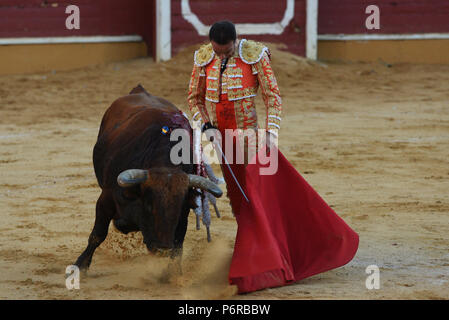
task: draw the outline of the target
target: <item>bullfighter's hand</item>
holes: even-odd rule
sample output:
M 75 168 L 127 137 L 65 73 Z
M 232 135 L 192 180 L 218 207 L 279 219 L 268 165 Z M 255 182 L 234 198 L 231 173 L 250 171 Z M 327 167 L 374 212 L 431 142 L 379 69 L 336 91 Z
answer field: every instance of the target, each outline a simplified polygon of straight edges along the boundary
M 211 122 L 207 122 L 203 125 L 202 130 L 202 132 L 204 132 L 208 141 L 209 141 L 213 142 L 215 137 L 215 133 L 217 129 L 217 128 L 210 123 Z

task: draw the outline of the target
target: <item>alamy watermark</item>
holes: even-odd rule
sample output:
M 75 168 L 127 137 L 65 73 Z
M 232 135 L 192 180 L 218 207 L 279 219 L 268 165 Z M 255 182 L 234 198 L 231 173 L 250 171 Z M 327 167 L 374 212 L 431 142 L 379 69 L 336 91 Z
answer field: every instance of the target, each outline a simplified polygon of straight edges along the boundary
M 65 283 L 68 290 L 75 290 L 73 289 L 80 290 L 80 271 L 78 266 L 74 265 L 70 265 L 66 267 L 66 279 Z M 365 281 L 365 285 L 368 290 L 376 289 L 376 290 L 380 289 L 380 271 L 378 265 L 370 265 L 364 270 L 368 276 Z
M 365 8 L 365 13 L 370 15 L 365 19 L 365 27 L 369 30 L 374 30 L 372 29 L 380 30 L 380 8 L 376 5 L 370 5 Z M 66 7 L 65 13 L 70 15 L 66 19 L 65 23 L 66 29 L 71 30 L 80 30 L 80 10 L 78 6 L 74 5 L 70 5 Z
M 79 30 L 80 28 L 80 10 L 78 6 L 74 5 L 69 5 L 68 7 L 67 5 L 65 12 L 66 14 L 70 14 L 66 19 L 65 23 L 66 27 L 69 31 L 74 29 Z
M 272 152 L 275 146 L 277 149 L 278 140 L 276 135 L 269 133 L 269 141 L 267 141 L 267 132 L 263 129 L 253 130 L 255 129 L 224 129 L 224 138 L 220 131 L 215 129 L 209 129 L 205 131 L 206 142 L 213 136 L 213 142 L 205 146 L 202 152 L 210 158 L 210 163 L 216 163 L 220 164 L 227 162 L 230 164 L 256 164 L 256 160 L 261 166 L 259 170 L 261 175 L 272 175 L 276 173 L 278 168 L 278 152 Z M 170 131 L 170 141 L 177 143 L 172 146 L 170 153 L 170 159 L 172 163 L 176 165 L 183 164 L 189 164 L 193 160 L 193 164 L 200 164 L 202 159 L 197 159 L 195 153 L 191 156 L 191 139 L 190 132 L 184 129 L 179 128 Z M 201 130 L 193 129 L 193 140 L 197 139 L 197 135 L 202 135 Z M 267 153 L 267 144 L 270 151 Z M 216 158 L 213 153 L 216 153 Z
M 65 285 L 66 283 L 66 288 L 69 290 L 77 289 L 78 291 L 80 288 L 80 271 L 77 265 L 70 265 L 66 267 L 66 280 Z
M 370 265 L 366 268 L 365 272 L 370 275 L 366 278 L 365 285 L 368 290 L 379 289 L 380 289 L 380 271 L 378 266 L 376 265 Z
M 365 12 L 367 14 L 371 14 L 366 18 L 365 23 L 365 25 L 368 30 L 372 30 L 374 29 L 379 30 L 380 28 L 380 10 L 378 6 L 376 5 L 370 5 L 366 7 Z

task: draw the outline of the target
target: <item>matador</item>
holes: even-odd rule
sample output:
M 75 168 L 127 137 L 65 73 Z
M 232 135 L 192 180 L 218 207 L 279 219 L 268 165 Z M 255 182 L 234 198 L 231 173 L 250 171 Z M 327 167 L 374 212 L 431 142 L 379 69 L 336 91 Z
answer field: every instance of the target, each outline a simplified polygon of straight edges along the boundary
M 358 247 L 358 235 L 348 226 L 304 179 L 271 141 L 277 137 L 281 120 L 282 102 L 277 82 L 270 64 L 270 52 L 264 44 L 246 39 L 237 39 L 234 25 L 228 21 L 214 23 L 209 32 L 210 43 L 201 47 L 194 55 L 194 64 L 189 87 L 188 102 L 193 120 L 202 120 L 204 128 L 216 128 L 225 142 L 230 142 L 238 149 L 238 142 L 243 145 L 244 153 L 249 153 L 252 146 L 256 148 L 256 160 L 260 160 L 265 152 L 276 154 L 277 169 L 272 175 L 261 174 L 262 161 L 238 163 L 234 161 L 236 153 L 232 149 L 232 157 L 225 151 L 231 170 L 221 162 L 221 167 L 226 183 L 228 197 L 238 225 L 232 260 L 228 277 L 230 284 L 237 285 L 239 293 L 249 292 L 265 288 L 285 285 L 346 264 L 354 257 Z M 255 98 L 260 86 L 266 109 L 265 126 L 262 136 L 267 136 L 266 145 L 246 142 L 226 134 L 226 129 L 258 130 L 257 140 L 261 141 L 257 118 Z
M 225 142 L 225 129 L 234 129 L 251 130 L 255 133 L 260 132 L 257 116 L 255 98 L 260 87 L 266 108 L 265 127 L 266 132 L 273 136 L 267 141 L 270 143 L 277 139 L 281 121 L 282 102 L 278 85 L 270 63 L 271 54 L 268 48 L 263 44 L 255 41 L 243 39 L 232 39 L 221 44 L 214 41 L 212 36 L 211 43 L 202 46 L 194 53 L 194 65 L 189 86 L 188 101 L 192 119 L 195 121 L 199 120 L 219 130 Z M 242 197 L 241 191 L 231 173 L 222 161 L 221 169 L 227 185 L 228 197 L 231 201 L 232 210 L 234 214 L 238 213 Z M 244 168 L 236 159 L 238 146 L 234 146 L 233 158 L 225 160 L 230 162 L 233 173 L 241 187 L 245 185 Z M 248 163 L 248 153 L 256 154 L 258 150 L 258 141 L 253 139 L 245 144 L 246 157 L 244 162 Z M 238 139 L 234 138 L 234 143 L 238 144 Z M 258 138 L 256 134 L 252 138 Z M 226 145 L 223 141 L 222 146 Z

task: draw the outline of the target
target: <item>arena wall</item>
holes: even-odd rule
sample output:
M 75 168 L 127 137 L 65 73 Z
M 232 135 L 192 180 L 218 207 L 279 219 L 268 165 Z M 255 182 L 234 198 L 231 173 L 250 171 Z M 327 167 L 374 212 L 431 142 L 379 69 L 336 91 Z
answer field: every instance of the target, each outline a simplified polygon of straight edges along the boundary
M 208 40 L 207 35 L 199 33 L 197 29 L 200 23 L 207 27 L 219 20 L 229 20 L 236 24 L 238 36 L 242 38 L 252 39 L 258 41 L 286 44 L 288 51 L 301 55 L 305 55 L 305 48 L 306 32 L 305 28 L 306 18 L 306 0 L 281 0 L 277 1 L 267 0 L 253 0 L 239 1 L 235 0 L 221 1 L 199 0 L 191 1 L 173 0 L 172 5 L 172 50 L 174 55 L 184 47 Z M 199 22 L 189 22 L 193 16 L 197 17 Z M 184 10 L 188 3 L 191 12 Z
M 81 43 L 63 44 L 42 44 L 20 45 L 0 46 L 0 75 L 45 72 L 56 70 L 61 71 L 75 69 L 98 64 L 122 61 L 138 57 L 146 56 L 148 49 L 145 42 L 125 42 L 115 43 L 111 42 L 109 43 L 93 43 L 85 44 Z
M 449 10 L 449 2 L 445 0 L 398 0 L 394 1 L 388 0 L 365 1 L 355 0 L 327 0 L 319 2 L 318 17 L 318 59 L 323 60 L 366 61 L 377 61 L 381 60 L 394 63 L 406 62 L 417 63 L 432 63 L 445 64 L 449 63 Z M 365 13 L 367 5 L 378 5 L 380 16 L 380 29 L 367 30 L 365 22 L 370 14 Z
M 126 1 L 112 0 L 75 0 L 71 1 L 57 0 L 3 0 L 0 4 L 0 74 L 39 72 L 44 72 L 52 70 L 66 70 L 94 64 L 123 60 L 150 55 L 154 56 L 155 19 L 154 18 L 155 4 L 154 0 L 130 0 Z M 68 5 L 77 5 L 80 9 L 80 30 L 74 29 L 70 30 L 66 28 L 66 20 L 69 15 L 65 12 Z M 129 41 L 129 36 L 134 36 L 137 40 Z
M 219 20 L 228 19 L 236 24 L 239 37 L 266 42 L 283 43 L 288 51 L 314 59 L 329 61 L 372 61 L 449 64 L 449 28 L 449 2 L 445 0 L 378 0 L 374 1 L 352 0 L 249 0 L 245 1 L 231 0 L 224 1 L 196 0 L 72 0 L 3 0 L 0 4 L 0 74 L 39 72 L 54 70 L 66 70 L 99 63 L 118 61 L 151 55 L 156 61 L 168 59 L 187 46 L 207 41 L 207 30 L 212 23 Z M 65 23 L 68 15 L 65 11 L 68 5 L 79 5 L 81 16 L 80 30 L 66 28 Z M 380 29 L 367 30 L 365 23 L 367 17 L 366 6 L 376 4 L 380 10 Z M 312 2 L 318 5 L 317 16 L 307 11 Z M 76 38 L 80 41 L 64 41 Z

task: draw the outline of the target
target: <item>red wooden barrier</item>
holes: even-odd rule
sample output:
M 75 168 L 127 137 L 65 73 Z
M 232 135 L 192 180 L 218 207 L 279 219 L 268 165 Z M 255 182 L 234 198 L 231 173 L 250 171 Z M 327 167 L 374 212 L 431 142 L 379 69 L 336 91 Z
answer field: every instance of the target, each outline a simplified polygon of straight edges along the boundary
M 154 14 L 154 0 L 129 0 L 125 1 L 115 0 L 73 0 L 69 1 L 63 0 L 1 0 L 0 5 L 0 38 L 27 37 L 83 36 L 111 35 L 141 35 L 147 43 L 149 48 L 153 47 L 155 23 Z M 65 21 L 68 16 L 65 12 L 68 5 L 77 5 L 80 10 L 80 30 L 70 30 L 66 29 Z
M 241 1 L 233 0 L 221 1 L 199 0 L 189 0 L 191 9 L 205 25 L 210 25 L 219 20 L 229 20 L 235 23 L 269 23 L 280 22 L 285 14 L 287 0 L 251 0 Z M 288 50 L 301 55 L 305 55 L 305 6 L 306 0 L 296 0 L 294 16 L 292 20 L 281 35 L 240 35 L 240 37 L 259 41 L 268 42 L 284 43 L 288 46 Z M 174 53 L 178 52 L 183 47 L 207 40 L 208 36 L 200 36 L 195 29 L 182 15 L 181 4 L 181 0 L 172 0 L 172 46 Z
M 319 0 L 318 27 L 318 34 L 359 34 L 363 33 L 376 34 L 399 34 L 422 33 L 444 33 L 449 32 L 449 0 L 374 0 L 370 1 L 354 0 Z M 365 20 L 370 15 L 365 13 L 365 8 L 370 5 L 377 5 L 380 10 L 380 30 L 367 30 L 365 26 Z

